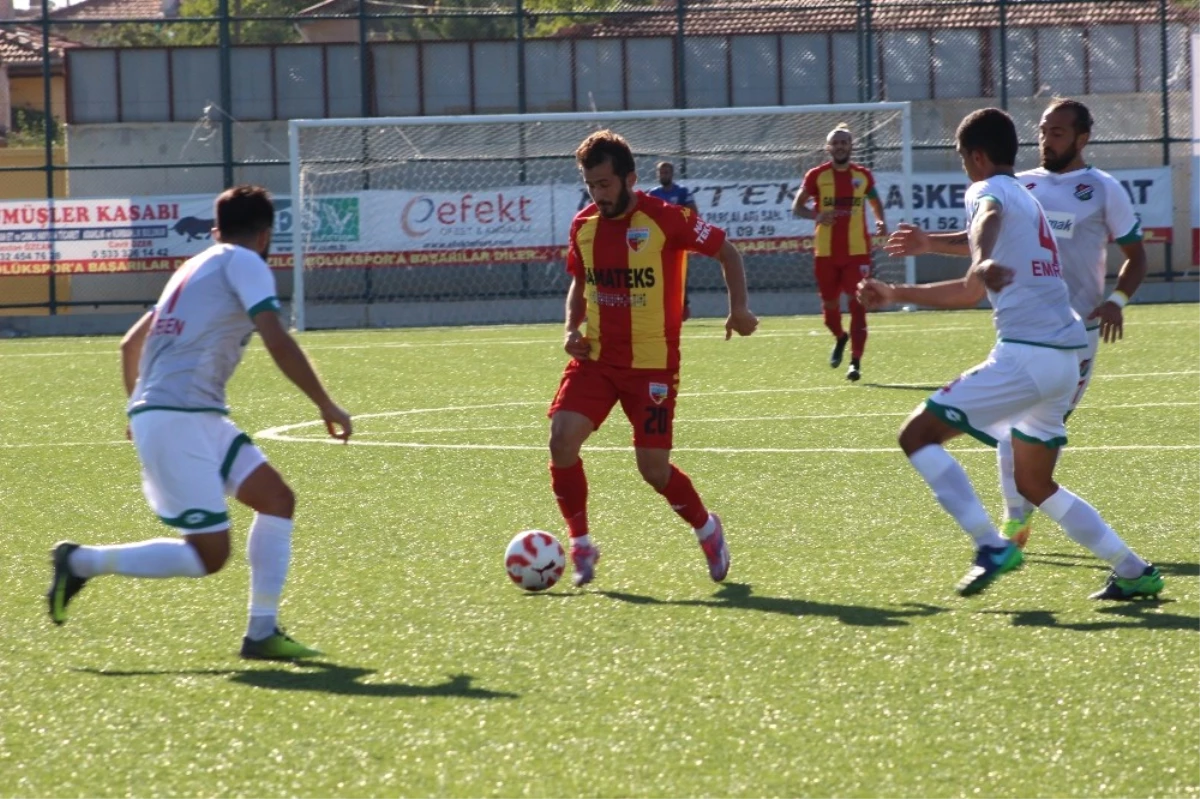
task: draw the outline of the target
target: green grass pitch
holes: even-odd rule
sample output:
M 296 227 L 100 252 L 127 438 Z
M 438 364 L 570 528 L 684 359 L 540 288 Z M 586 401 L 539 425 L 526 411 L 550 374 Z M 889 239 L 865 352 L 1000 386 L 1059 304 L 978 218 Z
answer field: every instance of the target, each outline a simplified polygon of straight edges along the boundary
M 953 594 L 972 549 L 894 445 L 899 424 L 928 393 L 985 357 L 995 334 L 985 312 L 874 315 L 861 384 L 826 365 L 831 340 L 817 317 L 765 318 L 756 336 L 726 342 L 718 319 L 686 323 L 676 459 L 726 523 L 734 565 L 724 586 L 713 585 L 691 532 L 635 473 L 628 426 L 618 410 L 585 449 L 594 536 L 604 552 L 594 584 L 579 592 L 564 582 L 545 595 L 523 594 L 504 576 L 502 550 L 518 530 L 544 527 L 566 538 L 548 485 L 545 411 L 565 363 L 558 326 L 308 333 L 300 337 L 337 399 L 357 416 L 352 446 L 322 444 L 312 407 L 277 371 L 256 342 L 229 388 L 236 422 L 258 441 L 299 494 L 295 550 L 282 615 L 291 633 L 328 653 L 310 666 L 239 661 L 247 595 L 244 509 L 234 510 L 236 555 L 223 572 L 203 580 L 95 579 L 77 599 L 65 627 L 51 626 L 44 607 L 50 545 L 60 539 L 113 544 L 169 534 L 146 508 L 125 427 L 116 338 L 0 341 L 3 480 L 0 531 L 0 796 L 281 796 L 1194 797 L 1200 794 L 1200 312 L 1188 305 L 1130 307 L 1125 341 L 1101 347 L 1097 377 L 1071 425 L 1058 479 L 1097 506 L 1132 546 L 1160 566 L 1168 584 L 1160 602 L 1104 605 L 1088 600 L 1107 570 L 1043 516 L 1037 517 L 1025 567 L 969 601 Z M 994 516 L 1001 510 L 992 451 L 964 438 L 951 444 Z

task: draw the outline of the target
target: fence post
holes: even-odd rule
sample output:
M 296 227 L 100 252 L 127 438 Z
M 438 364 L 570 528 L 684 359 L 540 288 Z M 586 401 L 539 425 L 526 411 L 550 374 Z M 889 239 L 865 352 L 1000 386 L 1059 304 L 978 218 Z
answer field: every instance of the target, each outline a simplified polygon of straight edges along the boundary
M 999 0 L 999 97 L 1001 109 L 1007 110 L 1008 106 L 1007 45 L 1007 0 Z
M 525 22 L 524 0 L 516 0 L 515 10 L 516 14 L 516 47 L 517 69 L 518 113 L 527 113 L 527 80 L 525 60 L 525 34 L 524 30 Z
M 365 0 L 358 0 L 358 53 L 360 65 L 360 91 L 361 95 L 360 108 L 360 114 L 364 117 L 370 116 L 372 107 L 371 84 L 368 62 L 369 55 L 367 44 L 366 15 Z
M 56 248 L 54 214 L 55 187 L 54 182 L 53 134 L 52 77 L 50 31 L 50 0 L 42 0 L 41 30 L 42 36 L 42 64 L 44 116 L 43 120 L 46 190 L 46 195 L 49 213 L 47 233 L 48 269 L 48 293 L 49 315 L 57 315 L 56 272 Z
M 676 0 L 676 24 L 675 47 L 677 79 L 675 89 L 676 93 L 675 102 L 675 108 L 686 108 L 687 101 L 686 96 L 686 69 L 685 46 L 686 0 Z
M 875 55 L 873 21 L 873 0 L 864 0 L 865 55 L 865 88 L 866 94 L 865 101 L 870 102 L 880 99 L 874 83 L 874 71 Z
M 226 189 L 234 184 L 233 169 L 233 138 L 231 54 L 230 31 L 230 15 L 229 0 L 218 0 L 219 29 L 219 62 L 220 82 L 219 87 L 222 110 L 221 116 L 223 175 L 223 184 Z
M 1168 49 L 1169 45 L 1168 24 L 1168 0 L 1159 0 L 1161 67 L 1161 99 L 1163 166 L 1170 166 L 1170 123 L 1169 114 L 1170 110 L 1168 76 L 1169 62 Z M 1164 243 L 1164 280 L 1170 282 L 1174 279 L 1173 260 L 1173 248 L 1171 240 Z

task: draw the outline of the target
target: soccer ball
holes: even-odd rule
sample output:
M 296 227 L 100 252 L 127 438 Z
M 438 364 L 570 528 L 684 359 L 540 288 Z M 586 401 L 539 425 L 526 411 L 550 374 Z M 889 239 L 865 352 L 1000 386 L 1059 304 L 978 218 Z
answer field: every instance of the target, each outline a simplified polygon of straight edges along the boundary
M 563 574 L 566 561 L 565 551 L 559 541 L 550 533 L 537 530 L 520 532 L 509 544 L 505 553 L 505 567 L 511 580 L 523 589 L 530 591 L 539 591 L 547 589 L 556 584 Z

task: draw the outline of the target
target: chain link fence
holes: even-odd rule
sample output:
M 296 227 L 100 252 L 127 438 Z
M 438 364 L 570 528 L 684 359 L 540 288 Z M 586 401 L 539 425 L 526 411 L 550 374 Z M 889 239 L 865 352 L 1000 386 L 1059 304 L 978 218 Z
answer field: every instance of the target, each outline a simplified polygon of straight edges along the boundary
M 1200 18 L 1196 0 L 807 0 L 606 2 L 602 0 L 428 0 L 416 3 L 360 0 L 82 0 L 69 6 L 13 9 L 0 0 L 0 116 L 7 142 L 0 158 L 0 314 L 126 309 L 153 301 L 178 257 L 157 245 L 162 231 L 199 249 L 204 237 L 177 230 L 184 217 L 145 220 L 146 211 L 184 197 L 210 197 L 228 185 L 251 181 L 288 195 L 286 119 L 303 118 L 596 111 L 894 101 L 913 102 L 914 173 L 931 176 L 910 213 L 936 220 L 956 210 L 938 176 L 958 171 L 952 136 L 959 119 L 973 108 L 994 104 L 1011 112 L 1024 136 L 1020 167 L 1036 165 L 1036 122 L 1052 95 L 1067 95 L 1086 101 L 1097 120 L 1088 157 L 1108 171 L 1129 170 L 1126 182 L 1152 234 L 1151 270 L 1159 280 L 1194 274 L 1189 251 L 1192 69 L 1188 44 Z M 93 223 L 102 201 L 127 198 L 147 224 L 113 218 L 112 238 L 94 241 L 98 269 L 66 268 L 68 235 L 87 236 L 57 211 L 38 221 L 47 196 L 58 206 L 88 209 Z M 934 260 L 922 265 L 921 278 L 938 279 L 940 267 Z

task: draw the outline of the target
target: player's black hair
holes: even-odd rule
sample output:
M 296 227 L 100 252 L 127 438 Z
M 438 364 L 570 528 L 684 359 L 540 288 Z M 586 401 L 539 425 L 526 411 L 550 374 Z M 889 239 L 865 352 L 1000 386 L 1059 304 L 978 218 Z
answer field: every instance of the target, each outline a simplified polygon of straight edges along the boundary
M 1072 111 L 1074 116 L 1073 125 L 1076 134 L 1090 134 L 1094 124 L 1094 120 L 1088 107 L 1079 101 L 1070 98 L 1054 97 L 1046 113 L 1065 109 Z
M 999 166 L 1011 166 L 1015 164 L 1019 143 L 1015 126 L 1011 117 L 1003 110 L 996 108 L 985 108 L 973 112 L 965 117 L 957 128 L 956 139 L 959 151 L 964 154 L 973 151 L 983 151 L 993 164 Z
M 606 129 L 591 134 L 580 144 L 575 153 L 577 164 L 584 169 L 591 169 L 607 161 L 611 163 L 614 175 L 622 179 L 636 171 L 635 161 L 628 143 L 621 135 Z
M 228 189 L 218 196 L 215 203 L 215 224 L 224 239 L 236 238 L 253 235 L 272 228 L 274 221 L 274 209 L 271 197 L 267 190 L 259 186 L 249 185 L 240 185 Z

